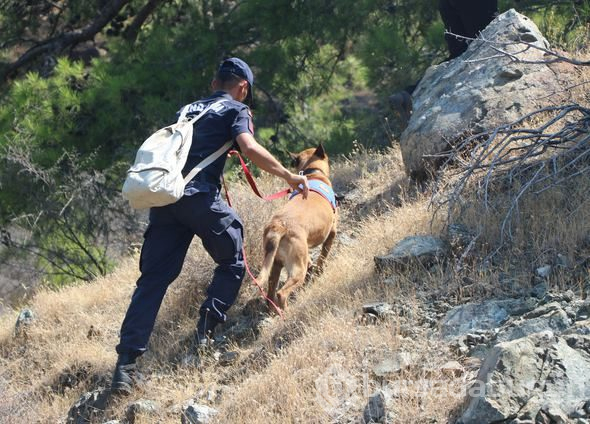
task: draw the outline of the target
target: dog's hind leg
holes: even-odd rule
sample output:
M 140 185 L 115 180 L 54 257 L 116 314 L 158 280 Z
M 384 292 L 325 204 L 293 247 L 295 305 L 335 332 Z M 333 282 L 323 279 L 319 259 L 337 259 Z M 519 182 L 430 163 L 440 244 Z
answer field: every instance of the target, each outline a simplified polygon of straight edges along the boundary
M 292 251 L 289 256 L 289 260 L 285 264 L 288 276 L 287 280 L 281 289 L 277 292 L 277 302 L 279 307 L 283 309 L 286 307 L 288 298 L 292 291 L 299 287 L 304 283 L 307 270 L 307 265 L 309 261 L 309 257 L 307 243 L 304 241 L 297 241 L 292 240 Z
M 267 297 L 271 300 L 276 303 L 276 292 L 277 286 L 282 268 L 282 264 L 275 261 L 275 263 L 273 263 L 268 282 L 268 290 Z M 273 310 L 274 308 L 270 302 L 267 302 L 270 310 Z
M 301 264 L 298 266 L 292 268 L 292 273 L 287 280 L 281 289 L 277 292 L 277 304 L 281 309 L 285 309 L 287 305 L 288 298 L 292 291 L 302 285 L 305 280 L 306 271 L 306 267 Z
M 274 223 L 269 225 L 265 228 L 263 241 L 264 255 L 263 261 L 257 280 L 260 285 L 264 286 L 269 279 L 269 275 L 274 268 L 275 258 L 281 239 L 283 236 L 285 231 L 284 227 L 277 226 Z M 269 292 L 274 291 L 270 286 L 270 280 L 268 290 Z M 272 300 L 274 296 L 274 292 L 273 296 L 269 296 Z M 275 287 L 276 289 L 276 282 Z

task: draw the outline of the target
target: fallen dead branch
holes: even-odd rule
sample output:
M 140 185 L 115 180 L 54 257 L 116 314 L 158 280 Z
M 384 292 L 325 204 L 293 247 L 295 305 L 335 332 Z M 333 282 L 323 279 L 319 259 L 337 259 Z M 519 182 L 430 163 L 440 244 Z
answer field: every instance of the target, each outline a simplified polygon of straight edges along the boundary
M 506 125 L 467 137 L 453 147 L 445 154 L 430 156 L 444 160 L 433 201 L 436 211 L 447 210 L 447 222 L 451 222 L 452 215 L 462 208 L 467 188 L 472 189 L 486 210 L 505 210 L 501 226 L 501 247 L 507 239 L 512 239 L 512 221 L 521 200 L 527 193 L 538 194 L 550 189 L 560 187 L 574 178 L 583 175 L 590 175 L 590 109 L 577 104 L 542 108 Z M 494 194 L 498 190 L 509 197 L 509 205 L 502 196 L 502 205 L 497 204 Z

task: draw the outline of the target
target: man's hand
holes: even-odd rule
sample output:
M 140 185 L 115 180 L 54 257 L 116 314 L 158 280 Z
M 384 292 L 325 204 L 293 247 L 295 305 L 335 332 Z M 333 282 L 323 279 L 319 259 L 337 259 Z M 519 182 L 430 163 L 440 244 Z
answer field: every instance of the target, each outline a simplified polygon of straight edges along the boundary
M 264 147 L 257 143 L 253 136 L 249 133 L 242 133 L 235 137 L 242 153 L 252 161 L 258 167 L 276 176 L 284 179 L 292 189 L 297 190 L 302 193 L 303 198 L 306 199 L 308 195 L 309 189 L 307 179 L 304 175 L 295 174 L 289 171 L 278 162 Z
M 286 180 L 290 187 L 294 190 L 296 190 L 301 193 L 305 200 L 308 196 L 309 189 L 308 182 L 306 176 L 297 174 L 290 173 L 289 177 Z

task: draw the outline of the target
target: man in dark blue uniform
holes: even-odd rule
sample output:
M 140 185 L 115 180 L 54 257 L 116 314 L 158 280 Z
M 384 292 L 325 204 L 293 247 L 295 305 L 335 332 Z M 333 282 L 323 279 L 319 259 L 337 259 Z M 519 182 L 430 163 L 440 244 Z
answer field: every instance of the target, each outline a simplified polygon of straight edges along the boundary
M 121 328 L 120 341 L 116 348 L 119 355 L 112 381 L 112 392 L 125 393 L 130 391 L 136 376 L 136 358 L 145 352 L 162 301 L 167 288 L 180 273 L 187 251 L 194 235 L 200 237 L 204 247 L 217 264 L 212 281 L 207 290 L 207 297 L 201 307 L 195 338 L 197 345 L 206 345 L 216 325 L 225 322 L 227 311 L 236 300 L 244 275 L 245 268 L 242 254 L 243 228 L 240 218 L 220 197 L 220 182 L 227 156 L 223 155 L 198 174 L 186 185 L 183 197 L 177 203 L 151 209 L 140 258 L 140 277 Z M 293 189 L 303 187 L 305 198 L 308 190 L 306 177 L 292 173 L 285 168 L 263 147 L 253 137 L 252 117 L 248 106 L 252 101 L 253 74 L 248 65 L 239 58 L 230 58 L 222 62 L 212 83 L 214 93 L 209 97 L 188 105 L 188 116 L 198 114 L 211 104 L 222 101 L 217 106 L 210 109 L 195 125 L 192 146 L 183 172 L 184 176 L 197 164 L 230 140 L 234 140 L 234 145 L 258 167 L 285 180 Z

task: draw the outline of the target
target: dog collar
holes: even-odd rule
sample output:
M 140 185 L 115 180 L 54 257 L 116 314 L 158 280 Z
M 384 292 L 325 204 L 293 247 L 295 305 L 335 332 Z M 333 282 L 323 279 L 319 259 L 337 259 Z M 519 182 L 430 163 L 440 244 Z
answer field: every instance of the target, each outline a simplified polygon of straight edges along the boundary
M 336 197 L 332 187 L 320 180 L 313 179 L 308 181 L 309 190 L 315 192 L 319 194 L 327 200 L 331 205 L 334 211 L 336 211 L 337 205 Z M 299 190 L 294 190 L 292 194 L 290 195 L 289 200 L 301 193 Z
M 327 177 L 327 175 L 321 169 L 317 168 L 308 168 L 299 172 L 300 175 L 307 175 L 315 173 L 320 173 L 325 176 Z

